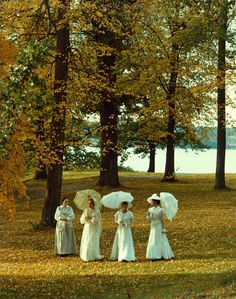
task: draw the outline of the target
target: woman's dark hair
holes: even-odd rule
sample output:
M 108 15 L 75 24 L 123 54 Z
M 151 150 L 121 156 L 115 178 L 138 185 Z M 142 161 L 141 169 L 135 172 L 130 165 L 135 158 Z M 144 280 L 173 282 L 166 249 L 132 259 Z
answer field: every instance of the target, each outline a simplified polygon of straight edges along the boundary
M 92 201 L 95 206 L 95 202 L 94 199 L 90 196 L 88 196 L 88 198 L 87 202 L 90 201 Z
M 153 201 L 159 205 L 160 205 L 160 200 L 156 199 L 152 199 L 152 201 Z
M 69 199 L 66 197 L 62 197 L 61 200 L 61 205 L 63 203 L 65 199 Z
M 125 204 L 128 205 L 128 202 L 127 201 L 123 201 L 122 203 L 121 201 L 121 205 Z

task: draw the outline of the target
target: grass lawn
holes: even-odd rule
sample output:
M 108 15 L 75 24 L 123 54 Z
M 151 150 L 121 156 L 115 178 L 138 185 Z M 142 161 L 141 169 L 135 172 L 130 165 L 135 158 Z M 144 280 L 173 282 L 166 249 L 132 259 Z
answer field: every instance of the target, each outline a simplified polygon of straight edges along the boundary
M 30 221 L 36 221 L 40 219 L 45 191 L 45 182 L 37 182 L 30 180 L 26 181 L 30 198 L 29 208 L 24 207 L 21 203 L 17 203 L 17 219 L 13 222 L 9 221 L 0 215 L 0 298 L 59 298 L 102 298 L 193 298 L 236 298 L 235 269 L 236 264 L 235 257 L 236 174 L 227 174 L 227 185 L 231 188 L 225 191 L 217 191 L 213 189 L 214 175 L 197 175 L 179 176 L 179 182 L 169 184 L 160 182 L 160 175 L 156 174 L 136 173 L 120 173 L 122 187 L 118 189 L 108 188 L 99 189 L 95 187 L 97 176 L 96 172 L 78 173 L 69 172 L 64 174 L 63 194 L 72 199 L 78 189 L 95 188 L 103 194 L 118 190 L 129 191 L 134 195 L 135 199 L 132 210 L 135 217 L 135 223 L 132 227 L 137 262 L 125 263 L 109 261 L 116 226 L 113 222 L 114 210 L 102 209 L 103 227 L 103 232 L 101 240 L 101 254 L 105 255 L 105 260 L 101 262 L 82 262 L 78 256 L 72 257 L 58 257 L 53 254 L 54 228 L 35 232 L 32 228 Z M 149 225 L 145 219 L 145 215 L 148 207 L 146 199 L 151 193 L 165 191 L 173 193 L 179 201 L 179 211 L 172 223 L 164 221 L 168 232 L 168 238 L 175 255 L 175 260 L 151 262 L 145 259 L 145 254 L 149 231 Z M 79 222 L 81 212 L 70 201 L 76 215 L 75 230 L 79 249 L 80 240 L 83 226 Z

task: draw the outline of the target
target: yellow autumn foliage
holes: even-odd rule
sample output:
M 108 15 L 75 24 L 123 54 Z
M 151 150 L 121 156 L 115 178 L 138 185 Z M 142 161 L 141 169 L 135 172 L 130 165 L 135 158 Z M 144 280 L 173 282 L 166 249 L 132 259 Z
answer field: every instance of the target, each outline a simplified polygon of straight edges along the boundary
M 1 80 L 5 78 L 9 75 L 9 68 L 13 63 L 14 58 L 17 53 L 17 47 L 13 43 L 6 39 L 6 37 L 0 31 L 0 78 Z
M 26 193 L 26 188 L 23 182 L 24 174 L 24 152 L 23 147 L 20 141 L 20 136 L 19 131 L 8 138 L 8 142 L 6 146 L 7 154 L 7 158 L 0 159 L 0 205 L 4 215 L 8 218 L 14 218 L 16 213 L 15 202 L 16 198 L 22 199 L 26 201 L 27 198 Z

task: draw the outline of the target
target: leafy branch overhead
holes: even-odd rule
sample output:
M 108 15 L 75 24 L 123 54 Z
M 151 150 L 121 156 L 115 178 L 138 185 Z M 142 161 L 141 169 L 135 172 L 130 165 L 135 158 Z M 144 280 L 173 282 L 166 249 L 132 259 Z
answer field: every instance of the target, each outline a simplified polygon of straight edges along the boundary
M 99 174 L 98 185 L 103 186 L 119 186 L 118 156 L 127 157 L 130 146 L 136 151 L 155 159 L 155 148 L 167 148 L 166 167 L 163 180 L 175 181 L 174 150 L 176 146 L 201 149 L 209 127 L 214 127 L 217 118 L 216 91 L 221 85 L 227 88 L 235 83 L 235 67 L 234 63 L 235 41 L 235 1 L 216 0 L 212 1 L 120 0 L 77 1 L 73 0 L 13 0 L 1 2 L 0 25 L 0 121 L 1 129 L 0 151 L 2 163 L 11 163 L 9 152 L 9 144 L 16 133 L 21 137 L 18 141 L 22 149 L 18 155 L 28 172 L 44 170 L 48 176 L 47 181 L 48 190 L 47 200 L 52 201 L 50 218 L 60 199 L 63 166 L 70 168 L 74 165 L 97 167 Z M 225 66 L 219 70 L 217 61 L 219 57 L 217 46 L 219 38 L 227 44 L 225 54 Z M 220 30 L 224 9 L 227 3 L 226 31 Z M 228 94 L 228 99 L 222 106 L 232 106 L 233 100 Z M 49 190 L 55 183 L 57 191 L 55 197 Z M 228 117 L 219 123 L 234 123 Z M 88 147 L 97 154 L 89 153 Z M 221 75 L 225 70 L 225 78 Z

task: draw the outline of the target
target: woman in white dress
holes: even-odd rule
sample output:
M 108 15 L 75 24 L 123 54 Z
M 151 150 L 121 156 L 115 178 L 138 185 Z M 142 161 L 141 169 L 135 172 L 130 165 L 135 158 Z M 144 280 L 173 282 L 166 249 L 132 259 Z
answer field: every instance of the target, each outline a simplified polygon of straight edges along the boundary
M 77 250 L 76 246 L 76 242 L 73 225 L 73 221 L 75 217 L 74 214 L 72 207 L 69 206 L 67 198 L 63 198 L 62 203 L 63 204 L 58 207 L 57 208 L 54 217 L 57 222 L 56 226 L 55 237 L 55 242 L 54 247 L 55 253 L 62 256 L 65 255 L 71 255 L 76 254 Z
M 170 246 L 168 240 L 166 233 L 166 230 L 164 229 L 163 216 L 163 208 L 160 207 L 160 199 L 161 198 L 156 195 L 154 195 L 149 199 L 153 200 L 151 202 L 152 207 L 148 209 L 147 218 L 148 221 L 150 221 L 151 228 L 149 237 L 148 242 L 146 254 L 146 258 L 151 260 L 166 259 L 170 259 L 175 256 L 174 255 Z
M 121 210 L 120 210 L 114 215 L 115 219 L 115 223 L 118 223 L 118 227 L 115 236 L 113 244 L 112 251 L 110 259 L 112 260 L 125 261 L 136 261 L 131 229 L 130 226 L 133 223 L 134 219 L 133 214 L 132 212 L 128 210 L 128 203 L 126 202 L 122 202 L 121 205 Z
M 84 225 L 81 241 L 80 251 L 80 255 L 81 259 L 87 262 L 90 261 L 99 260 L 103 259 L 103 257 L 100 253 L 100 240 L 102 228 L 101 221 L 101 215 L 100 211 L 98 207 L 96 207 L 96 202 L 93 198 L 89 197 L 88 200 L 88 208 L 84 210 L 82 215 L 81 216 L 80 220 L 81 224 L 85 224 Z

